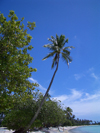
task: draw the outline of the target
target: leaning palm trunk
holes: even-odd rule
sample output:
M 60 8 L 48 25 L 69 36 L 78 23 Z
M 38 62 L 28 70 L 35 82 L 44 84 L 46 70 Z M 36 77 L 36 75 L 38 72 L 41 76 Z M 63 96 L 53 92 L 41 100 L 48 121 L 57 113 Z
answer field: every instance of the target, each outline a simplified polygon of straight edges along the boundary
M 28 130 L 29 130 L 29 129 L 37 117 L 40 111 L 43 104 L 45 100 L 45 98 L 46 98 L 52 84 L 56 73 L 58 69 L 59 59 L 59 53 L 58 56 L 57 66 L 52 78 L 48 88 L 42 100 L 38 109 L 36 113 L 29 124 L 26 129 L 22 132 L 20 133 L 23 133 Z
M 75 47 L 72 46 L 64 47 L 65 43 L 68 43 L 68 39 L 67 38 L 66 40 L 64 35 L 62 35 L 59 37 L 56 33 L 56 37 L 55 39 L 52 35 L 51 38 L 52 39 L 47 39 L 53 43 L 51 44 L 44 45 L 44 47 L 45 47 L 52 51 L 53 52 L 51 52 L 45 57 L 42 59 L 44 60 L 50 57 L 54 56 L 52 66 L 53 69 L 54 65 L 56 65 L 56 69 L 54 73 L 48 88 L 43 98 L 37 111 L 35 115 L 32 119 L 31 121 L 25 130 L 22 132 L 20 133 L 23 133 L 28 130 L 31 126 L 33 122 L 34 122 L 38 115 L 42 106 L 49 91 L 54 79 L 56 73 L 58 69 L 59 57 L 60 54 L 62 54 L 62 58 L 66 61 L 68 66 L 69 66 L 69 62 L 73 61 L 72 60 L 72 58 L 70 56 L 70 51 L 67 50 Z

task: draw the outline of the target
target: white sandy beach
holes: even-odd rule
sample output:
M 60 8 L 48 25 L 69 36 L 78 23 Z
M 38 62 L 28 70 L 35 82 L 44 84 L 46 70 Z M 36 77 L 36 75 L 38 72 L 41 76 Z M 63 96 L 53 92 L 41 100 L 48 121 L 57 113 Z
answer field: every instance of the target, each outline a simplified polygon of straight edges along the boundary
M 51 133 L 60 133 L 60 132 L 64 133 L 68 133 L 69 130 L 79 127 L 80 126 L 69 126 L 65 127 L 59 127 L 59 131 L 58 128 L 50 127 L 48 131 Z M 7 130 L 7 129 L 4 131 L 0 130 L 0 133 L 13 133 L 15 131 L 11 130 Z M 28 132 L 31 133 L 46 133 L 42 131 L 31 131 L 33 132 Z M 2 126 L 0 129 L 4 129 Z

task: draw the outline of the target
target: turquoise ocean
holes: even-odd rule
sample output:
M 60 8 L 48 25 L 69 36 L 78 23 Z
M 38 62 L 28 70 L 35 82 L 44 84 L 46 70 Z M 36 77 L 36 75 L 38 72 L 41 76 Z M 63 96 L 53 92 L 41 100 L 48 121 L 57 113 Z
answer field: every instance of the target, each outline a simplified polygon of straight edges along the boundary
M 70 133 L 100 133 L 100 125 L 93 125 L 91 126 L 84 126 L 73 129 L 68 132 Z

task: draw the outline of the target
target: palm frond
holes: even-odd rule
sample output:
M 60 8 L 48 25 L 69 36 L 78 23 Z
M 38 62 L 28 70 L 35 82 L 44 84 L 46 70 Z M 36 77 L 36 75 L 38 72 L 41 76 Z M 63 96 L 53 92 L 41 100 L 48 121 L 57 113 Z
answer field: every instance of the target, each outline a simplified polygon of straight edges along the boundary
M 51 48 L 53 45 L 54 44 L 45 44 L 43 47 Z
M 57 52 L 59 49 L 59 47 L 57 46 L 52 46 L 50 49 L 50 50 L 55 51 Z
M 69 38 L 65 39 L 65 43 L 68 43 L 68 39 Z
M 50 40 L 50 38 L 47 39 L 50 41 L 55 45 L 57 44 L 57 42 L 55 38 L 54 39 L 52 35 Z
M 47 44 L 42 47 L 44 47 L 48 48 L 50 50 L 54 51 L 58 51 L 59 49 L 59 48 L 56 44 L 56 46 L 53 44 Z
M 70 56 L 68 56 L 69 63 L 73 62 L 72 61 L 72 57 Z
M 70 64 L 72 61 L 72 57 L 71 56 L 66 54 L 67 53 L 62 53 L 66 55 L 66 59 L 67 57 Z
M 48 37 L 48 41 L 54 42 L 53 41 L 53 40 L 49 38 Z
M 54 67 L 56 64 L 57 58 L 57 54 L 56 54 L 53 59 L 52 67 L 50 68 L 54 68 Z
M 65 44 L 65 35 L 61 35 L 59 39 L 59 47 L 62 48 Z
M 65 62 L 67 62 L 68 67 L 70 65 L 68 64 L 72 62 L 72 60 L 71 56 L 67 55 L 67 54 L 62 52 L 62 57 Z
M 68 60 L 65 55 L 66 54 L 62 53 L 62 59 L 66 62 L 67 62 L 68 67 L 69 65 L 69 64 Z
M 59 41 L 59 37 L 56 33 L 56 39 L 58 43 Z
M 69 62 L 70 64 L 72 62 L 72 58 L 69 54 L 68 56 L 67 54 L 62 52 L 63 54 L 64 55 L 65 55 Z
M 51 40 L 49 37 L 48 40 L 51 41 L 51 44 L 44 45 L 44 47 L 45 47 L 52 51 L 51 53 L 50 53 L 45 57 L 42 59 L 44 60 L 52 56 L 54 56 L 52 64 L 52 68 L 56 65 L 57 61 L 58 56 L 57 58 L 58 53 L 59 54 L 62 54 L 62 57 L 65 62 L 67 62 L 68 67 L 69 66 L 69 62 L 73 61 L 72 60 L 71 56 L 70 55 L 70 50 L 68 50 L 75 47 L 71 46 L 64 47 L 65 44 L 68 43 L 68 37 L 66 40 L 65 35 L 58 36 L 56 33 L 56 38 L 52 36 L 51 35 Z
M 48 48 L 50 50 L 55 51 L 56 49 L 54 45 L 55 44 L 47 44 L 42 47 L 44 47 Z
M 51 35 L 52 40 L 56 41 L 56 38 L 52 36 Z
M 50 57 L 54 55 L 56 52 L 55 51 L 50 53 L 48 55 L 42 59 L 43 60 L 45 60 Z
M 69 51 L 65 49 L 63 49 L 63 52 L 67 55 L 69 56 L 70 55 L 70 51 Z
M 72 46 L 68 46 L 63 48 L 66 50 L 66 49 L 70 49 L 71 51 L 71 48 L 76 48 Z

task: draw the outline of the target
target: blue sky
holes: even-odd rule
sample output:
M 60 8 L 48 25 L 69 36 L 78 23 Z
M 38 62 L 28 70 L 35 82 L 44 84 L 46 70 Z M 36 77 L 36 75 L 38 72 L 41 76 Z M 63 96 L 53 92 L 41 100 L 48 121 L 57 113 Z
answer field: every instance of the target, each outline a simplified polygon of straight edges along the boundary
M 0 0 L 0 8 L 1 14 L 2 12 L 6 18 L 9 13 L 9 10 L 14 10 L 19 19 L 23 17 L 25 18 L 23 22 L 26 27 L 27 21 L 36 22 L 36 28 L 32 31 L 27 31 L 33 38 L 30 44 L 35 48 L 29 53 L 34 59 L 30 65 L 34 68 L 38 68 L 36 73 L 32 73 L 32 77 L 29 79 L 31 82 L 35 82 L 39 83 L 39 90 L 45 93 L 55 69 L 51 69 L 52 58 L 44 61 L 41 60 L 47 55 L 49 51 L 42 46 L 49 43 L 47 39 L 52 35 L 52 36 L 64 34 L 69 40 L 69 43 L 65 46 L 73 46 L 76 48 L 71 50 L 71 55 L 73 60 L 69 67 L 60 59 L 59 67 L 50 91 L 51 98 L 56 98 L 64 103 L 64 106 L 70 106 L 73 110 L 73 114 L 75 114 L 76 118 L 87 119 L 93 120 L 100 121 L 100 66 L 100 57 L 99 59 L 100 51 L 100 44 L 99 40 L 100 36 L 100 0 L 8 0 L 10 1 L 4 0 Z

